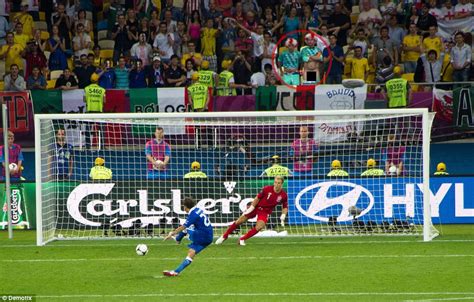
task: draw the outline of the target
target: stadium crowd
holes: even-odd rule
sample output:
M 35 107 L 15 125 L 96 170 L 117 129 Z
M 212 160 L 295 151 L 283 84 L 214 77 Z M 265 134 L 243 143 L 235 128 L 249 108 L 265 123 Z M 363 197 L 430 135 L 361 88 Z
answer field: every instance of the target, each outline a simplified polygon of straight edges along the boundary
M 40 0 L 0 1 L 0 73 L 4 76 L 2 84 L 5 91 L 20 91 L 28 89 L 81 89 L 91 84 L 91 75 L 98 74 L 98 83 L 102 88 L 186 87 L 193 84 L 193 74 L 198 73 L 194 80 L 207 86 L 225 88 L 217 95 L 230 95 L 250 93 L 252 87 L 285 83 L 291 84 L 312 83 L 325 78 L 327 83 L 340 83 L 343 77 L 362 79 L 366 82 L 382 84 L 398 75 L 410 81 L 426 82 L 453 81 L 468 81 L 471 77 L 472 36 L 470 32 L 451 32 L 451 38 L 442 38 L 438 33 L 438 20 L 449 21 L 473 17 L 473 6 L 468 0 L 422 1 L 363 0 L 359 3 L 333 0 L 243 0 L 239 1 L 221 0 L 113 0 L 105 1 L 83 0 Z M 272 68 L 273 54 L 277 50 L 277 68 Z

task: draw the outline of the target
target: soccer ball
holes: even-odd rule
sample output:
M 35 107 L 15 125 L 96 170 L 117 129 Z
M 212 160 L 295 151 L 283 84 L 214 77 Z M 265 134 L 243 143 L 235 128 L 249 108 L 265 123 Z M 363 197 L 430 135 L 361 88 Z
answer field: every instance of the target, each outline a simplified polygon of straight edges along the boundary
M 10 165 L 9 163 L 9 168 L 10 172 L 11 172 L 17 169 L 17 164 L 15 163 L 11 163 Z
M 143 244 L 138 244 L 136 247 L 136 251 L 137 255 L 141 256 L 145 256 L 148 252 L 148 248 L 147 245 Z

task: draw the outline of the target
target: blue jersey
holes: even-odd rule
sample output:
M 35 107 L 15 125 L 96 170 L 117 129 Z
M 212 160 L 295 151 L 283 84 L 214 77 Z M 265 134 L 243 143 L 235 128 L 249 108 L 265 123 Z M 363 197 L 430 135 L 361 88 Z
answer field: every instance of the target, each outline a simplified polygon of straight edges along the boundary
M 69 163 L 72 158 L 73 154 L 73 149 L 72 145 L 66 143 L 66 144 L 62 145 L 58 144 L 56 145 L 55 170 L 55 175 L 57 175 L 64 176 L 69 174 Z
M 200 241 L 199 239 L 205 240 L 210 238 L 212 242 L 213 232 L 213 228 L 210 222 L 208 217 L 201 208 L 193 207 L 189 213 L 186 222 L 183 224 L 186 228 L 190 228 L 194 224 L 194 231 L 198 233 L 200 238 L 196 238 L 196 240 Z

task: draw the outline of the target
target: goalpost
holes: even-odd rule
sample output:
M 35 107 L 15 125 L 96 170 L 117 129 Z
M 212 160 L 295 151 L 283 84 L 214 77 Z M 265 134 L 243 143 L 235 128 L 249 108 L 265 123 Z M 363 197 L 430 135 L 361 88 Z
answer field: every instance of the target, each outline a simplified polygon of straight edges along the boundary
M 193 197 L 209 216 L 218 237 L 245 210 L 263 186 L 273 184 L 273 173 L 284 173 L 288 167 L 291 175 L 285 178 L 284 188 L 289 195 L 289 211 L 285 224 L 281 225 L 279 219 L 281 207 L 275 209 L 262 235 L 315 236 L 390 236 L 411 235 L 422 236 L 427 242 L 439 234 L 432 225 L 430 208 L 429 165 L 430 133 L 432 116 L 427 109 L 373 110 L 185 113 L 63 114 L 35 114 L 37 245 L 43 245 L 55 240 L 112 239 L 161 236 L 184 221 L 185 215 L 181 202 L 184 197 Z M 96 163 L 103 164 L 98 158 L 104 159 L 103 166 L 112 170 L 112 179 L 95 180 L 90 178 L 90 170 Z M 66 176 L 64 151 L 70 150 L 73 166 L 71 177 Z M 360 176 L 367 168 L 368 160 L 370 169 L 379 167 L 381 176 Z M 65 129 L 65 142 L 71 146 L 64 147 L 58 134 L 59 129 Z M 240 234 L 250 227 L 251 221 L 241 226 Z M 190 176 L 206 174 L 207 178 L 184 178 Z M 332 166 L 338 171 L 329 176 Z M 342 177 L 340 170 L 346 171 L 348 175 Z

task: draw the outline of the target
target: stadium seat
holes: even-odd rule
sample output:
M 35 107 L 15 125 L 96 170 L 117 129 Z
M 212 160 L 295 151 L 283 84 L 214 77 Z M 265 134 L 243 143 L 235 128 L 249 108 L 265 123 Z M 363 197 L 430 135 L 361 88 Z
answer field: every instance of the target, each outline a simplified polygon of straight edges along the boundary
M 4 91 L 4 81 L 2 81 L 4 80 L 0 81 L 0 91 Z
M 55 80 L 59 78 L 62 75 L 63 71 L 61 70 L 54 70 L 50 72 L 50 78 L 51 80 Z
M 353 5 L 352 8 L 352 14 L 360 14 L 360 9 L 358 5 Z
M 98 32 L 98 38 L 99 42 L 101 40 L 107 40 L 108 38 L 107 33 L 108 35 L 108 31 L 106 30 L 101 30 L 99 31 Z
M 56 80 L 57 79 L 52 80 L 54 79 L 50 80 L 47 81 L 47 85 L 46 89 L 53 89 L 55 88 Z
M 47 60 L 49 60 L 49 58 L 51 54 L 51 52 L 49 51 L 44 51 L 44 54 Z
M 51 37 L 50 36 L 49 32 L 42 30 L 41 31 L 41 40 L 47 40 Z
M 90 21 L 94 20 L 93 19 L 93 15 L 91 11 L 86 11 L 86 19 Z
M 4 81 L 3 80 L 4 75 L 5 77 L 5 61 L 0 61 L 0 80 Z
M 46 21 L 35 21 L 34 24 L 34 28 L 36 29 L 40 29 L 42 31 L 46 31 L 47 33 L 48 29 Z
M 414 73 L 405 73 L 401 75 L 401 78 L 407 80 L 410 84 L 412 91 L 418 91 L 418 85 L 414 85 Z
M 359 14 L 352 14 L 350 15 L 351 23 L 352 24 L 354 24 L 352 25 L 356 24 L 359 16 Z
M 100 52 L 100 58 L 103 59 L 112 59 L 113 57 L 113 50 L 111 49 L 101 49 Z
M 113 40 L 101 40 L 97 42 L 99 43 L 98 44 L 101 48 L 102 49 L 114 49 L 114 47 L 115 41 Z
M 97 23 L 97 29 L 98 31 L 103 30 L 107 30 L 108 28 L 108 20 L 103 20 Z
M 45 12 L 39 11 L 39 20 L 42 21 L 46 21 L 46 16 Z

